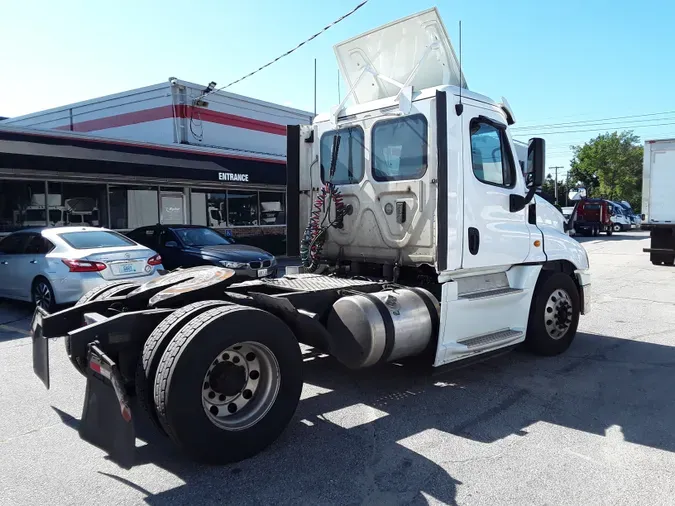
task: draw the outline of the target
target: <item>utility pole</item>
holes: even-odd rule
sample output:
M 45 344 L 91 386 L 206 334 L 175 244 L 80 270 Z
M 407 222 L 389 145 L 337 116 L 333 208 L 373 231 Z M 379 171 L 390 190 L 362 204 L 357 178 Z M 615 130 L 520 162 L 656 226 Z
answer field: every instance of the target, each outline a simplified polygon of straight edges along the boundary
M 554 187 L 555 199 L 555 204 L 558 205 L 558 169 L 561 169 L 565 167 L 560 166 L 556 166 L 554 167 L 549 167 L 549 170 L 554 169 L 555 171 Z

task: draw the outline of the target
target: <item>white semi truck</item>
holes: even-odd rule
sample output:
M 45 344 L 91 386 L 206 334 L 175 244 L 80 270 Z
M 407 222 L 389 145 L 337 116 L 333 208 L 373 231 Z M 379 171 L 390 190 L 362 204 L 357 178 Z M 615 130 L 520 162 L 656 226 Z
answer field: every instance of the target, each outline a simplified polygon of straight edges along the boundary
M 428 360 L 430 368 L 452 367 L 500 354 L 522 344 L 539 355 L 562 354 L 574 340 L 580 315 L 589 313 L 591 280 L 586 250 L 564 232 L 562 215 L 543 199 L 533 198 L 544 177 L 544 141 L 538 138 L 529 140 L 524 171 L 520 169 L 509 127 L 516 121 L 509 106 L 468 90 L 443 24 L 434 8 L 389 24 L 334 47 L 354 103 L 346 108 L 344 103 L 306 125 L 288 126 L 288 254 L 300 254 L 303 264 L 281 278 L 232 283 L 232 270 L 209 266 L 169 272 L 148 283 L 114 282 L 88 293 L 73 307 L 51 314 L 37 308 L 32 321 L 34 371 L 49 389 L 49 338 L 63 337 L 71 362 L 88 380 L 79 432 L 82 438 L 106 450 L 114 461 L 125 467 L 133 465 L 136 414 L 131 412 L 130 396 L 134 396 L 161 432 L 197 461 L 223 464 L 254 456 L 276 440 L 293 418 L 303 385 L 301 342 L 333 357 L 349 370 L 404 363 L 411 357 Z
M 644 150 L 641 228 L 645 230 L 650 230 L 650 247 L 643 250 L 649 253 L 651 262 L 656 265 L 667 265 L 671 266 L 675 264 L 675 200 L 672 195 L 675 188 L 675 139 L 645 140 Z

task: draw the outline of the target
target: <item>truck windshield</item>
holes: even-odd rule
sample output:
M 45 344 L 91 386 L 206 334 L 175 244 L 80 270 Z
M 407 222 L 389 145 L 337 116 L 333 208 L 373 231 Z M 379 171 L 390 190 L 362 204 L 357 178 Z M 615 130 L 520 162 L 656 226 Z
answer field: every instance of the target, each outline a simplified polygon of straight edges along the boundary
M 233 242 L 220 234 L 209 228 L 171 228 L 187 246 L 209 246 L 228 245 L 233 244 Z

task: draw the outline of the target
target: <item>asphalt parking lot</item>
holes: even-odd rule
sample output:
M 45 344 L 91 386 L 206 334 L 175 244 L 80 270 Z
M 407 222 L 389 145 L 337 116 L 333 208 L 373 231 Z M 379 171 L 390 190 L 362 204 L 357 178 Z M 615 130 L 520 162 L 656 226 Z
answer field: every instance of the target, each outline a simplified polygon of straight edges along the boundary
M 26 307 L 0 303 L 0 398 L 4 412 L 0 419 L 0 504 L 16 505 L 31 504 L 290 504 L 456 504 L 561 505 L 674 504 L 675 488 L 675 268 L 652 266 L 642 248 L 648 244 L 647 233 L 636 231 L 581 240 L 588 251 L 593 271 L 593 313 L 581 319 L 577 339 L 565 355 L 544 360 L 519 351 L 434 378 L 397 366 L 349 374 L 331 359 L 307 353 L 303 399 L 291 426 L 273 446 L 255 458 L 227 467 L 207 467 L 190 463 L 147 428 L 137 442 L 137 466 L 128 472 L 111 463 L 103 452 L 82 442 L 77 435 L 85 382 L 68 361 L 60 340 L 51 343 L 52 389 L 47 391 L 33 374 Z

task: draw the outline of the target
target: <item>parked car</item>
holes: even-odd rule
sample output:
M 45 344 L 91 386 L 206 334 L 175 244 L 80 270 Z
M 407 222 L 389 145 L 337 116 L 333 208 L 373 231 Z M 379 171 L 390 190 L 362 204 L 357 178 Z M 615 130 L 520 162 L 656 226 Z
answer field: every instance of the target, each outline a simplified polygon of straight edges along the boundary
M 75 303 L 86 292 L 109 281 L 128 279 L 141 283 L 156 277 L 163 268 L 161 257 L 154 251 L 117 232 L 103 228 L 73 226 L 50 228 L 46 227 L 26 229 L 12 233 L 0 240 L 0 297 L 31 302 L 51 312 L 58 304 Z
M 171 270 L 181 267 L 186 268 L 201 265 L 216 265 L 232 269 L 236 272 L 235 277 L 240 279 L 270 277 L 276 276 L 277 270 L 277 261 L 274 255 L 262 249 L 247 245 L 237 244 L 230 238 L 209 227 L 196 225 L 156 225 L 139 228 L 129 232 L 128 236 L 134 240 L 160 253 L 163 259 L 163 263 L 166 269 Z

